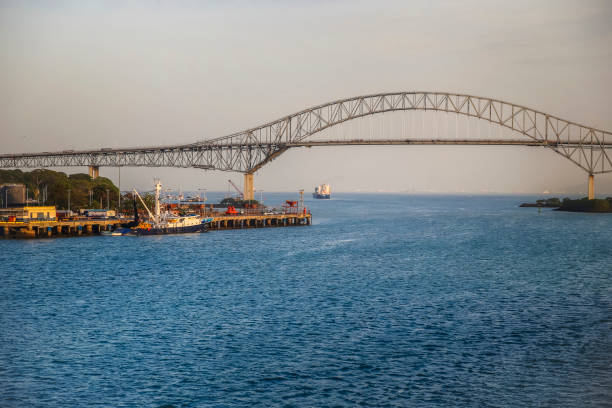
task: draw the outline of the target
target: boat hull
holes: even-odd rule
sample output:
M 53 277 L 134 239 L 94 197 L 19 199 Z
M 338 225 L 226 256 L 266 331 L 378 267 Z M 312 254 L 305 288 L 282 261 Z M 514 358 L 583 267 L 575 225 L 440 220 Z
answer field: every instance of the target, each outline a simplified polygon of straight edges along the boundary
M 167 235 L 189 233 L 201 233 L 209 231 L 205 224 L 199 224 L 197 225 L 185 226 L 181 227 L 165 228 L 151 228 L 147 229 L 143 228 L 137 228 L 133 230 L 136 235 Z
M 313 193 L 313 198 L 318 199 L 330 199 L 331 197 L 331 195 L 329 194 L 321 194 Z

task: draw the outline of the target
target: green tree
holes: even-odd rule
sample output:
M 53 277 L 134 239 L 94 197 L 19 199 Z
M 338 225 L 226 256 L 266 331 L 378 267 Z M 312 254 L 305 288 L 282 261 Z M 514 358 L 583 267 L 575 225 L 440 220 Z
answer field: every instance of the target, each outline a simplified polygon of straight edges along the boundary
M 28 197 L 37 199 L 40 204 L 54 205 L 59 209 L 66 209 L 68 205 L 68 196 L 70 191 L 70 209 L 90 208 L 90 191 L 92 191 L 92 202 L 91 207 L 99 207 L 101 198 L 105 208 L 108 196 L 111 208 L 116 208 L 118 203 L 118 188 L 107 178 L 102 177 L 92 180 L 87 174 L 79 173 L 68 176 L 65 173 L 42 169 L 37 169 L 30 172 L 24 172 L 20 170 L 0 170 L 0 184 L 11 183 L 25 184 L 28 191 Z

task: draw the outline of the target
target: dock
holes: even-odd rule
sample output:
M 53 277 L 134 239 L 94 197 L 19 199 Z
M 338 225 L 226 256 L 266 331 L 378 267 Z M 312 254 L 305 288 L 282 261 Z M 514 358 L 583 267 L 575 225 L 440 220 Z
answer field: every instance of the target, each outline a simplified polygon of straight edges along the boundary
M 124 221 L 117 219 L 103 219 L 101 220 L 62 220 L 56 221 L 52 220 L 20 222 L 0 222 L 0 237 L 7 238 L 32 238 L 65 237 L 97 234 L 103 231 L 110 230 L 116 225 Z
M 209 230 L 218 230 L 235 229 L 249 228 L 282 227 L 306 225 L 311 225 L 311 213 L 288 213 L 286 214 L 254 215 L 218 215 L 212 216 L 213 220 L 210 224 Z
M 56 221 L 52 220 L 23 222 L 0 222 L 0 238 L 14 238 L 18 239 L 33 238 L 73 237 L 97 234 L 103 231 L 108 231 L 127 220 L 113 219 L 98 219 L 94 220 L 62 220 Z M 254 228 L 277 227 L 302 226 L 311 224 L 311 213 L 286 213 L 284 214 L 248 214 L 226 215 L 216 214 L 212 216 L 213 219 L 209 225 L 209 231 L 220 230 Z

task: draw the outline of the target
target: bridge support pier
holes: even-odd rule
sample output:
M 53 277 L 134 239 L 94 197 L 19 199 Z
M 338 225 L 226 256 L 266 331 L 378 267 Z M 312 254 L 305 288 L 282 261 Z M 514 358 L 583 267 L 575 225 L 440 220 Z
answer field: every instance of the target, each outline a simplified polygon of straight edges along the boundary
M 588 199 L 591 200 L 595 198 L 594 185 L 594 176 L 593 174 L 589 174 L 588 181 Z
M 90 178 L 95 179 L 99 177 L 99 166 L 89 166 L 89 174 Z
M 254 194 L 253 173 L 245 173 L 244 178 L 244 193 L 243 191 L 244 200 L 254 200 Z

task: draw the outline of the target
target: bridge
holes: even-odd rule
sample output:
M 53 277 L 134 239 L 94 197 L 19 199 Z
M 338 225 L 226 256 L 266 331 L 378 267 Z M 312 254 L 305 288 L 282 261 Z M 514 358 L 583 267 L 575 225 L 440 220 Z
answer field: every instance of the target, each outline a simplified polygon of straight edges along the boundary
M 608 149 L 612 149 L 612 133 L 567 120 L 523 106 L 495 99 L 463 94 L 440 92 L 395 92 L 367 95 L 339 100 L 309 108 L 253 128 L 225 136 L 182 145 L 90 150 L 11 154 L 0 155 L 0 168 L 35 168 L 87 166 L 91 177 L 97 177 L 101 166 L 120 167 L 177 167 L 240 172 L 244 174 L 244 199 L 254 199 L 253 173 L 289 149 L 299 147 L 361 145 L 467 145 L 524 146 L 548 148 L 572 162 L 588 174 L 588 197 L 594 199 L 594 175 L 612 172 L 612 163 Z M 495 137 L 473 138 L 408 138 L 403 135 L 387 138 L 381 136 L 349 139 L 331 138 L 320 140 L 314 137 L 347 122 L 389 112 L 406 112 L 410 111 L 452 113 L 462 117 L 477 119 L 510 131 L 516 138 L 512 139 Z

